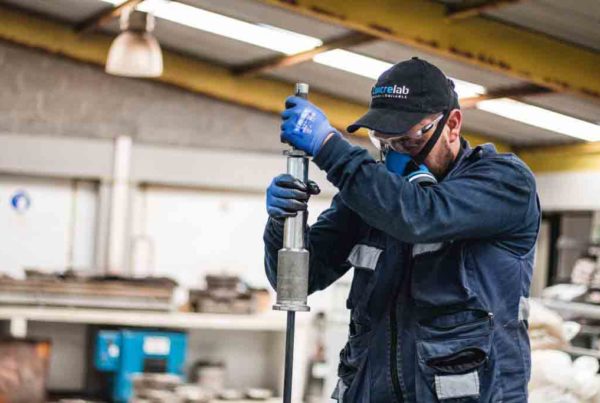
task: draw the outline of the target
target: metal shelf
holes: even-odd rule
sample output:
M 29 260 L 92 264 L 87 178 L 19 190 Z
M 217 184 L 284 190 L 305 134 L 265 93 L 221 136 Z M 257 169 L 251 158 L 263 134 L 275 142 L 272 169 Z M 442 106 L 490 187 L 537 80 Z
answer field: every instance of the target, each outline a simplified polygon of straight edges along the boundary
M 544 298 L 539 300 L 542 304 L 548 308 L 558 312 L 564 316 L 568 316 L 570 318 L 578 316 L 593 319 L 600 319 L 600 305 L 577 302 L 564 301 L 553 299 Z
M 0 307 L 0 320 L 70 323 L 156 327 L 186 329 L 207 329 L 224 330 L 285 332 L 286 317 L 284 313 L 276 312 L 269 312 L 260 314 L 248 315 L 190 313 L 174 312 L 159 312 L 79 308 L 57 307 L 30 307 L 5 305 Z M 298 324 L 307 323 L 307 321 L 301 319 Z
M 561 350 L 569 354 L 577 356 L 589 356 L 593 357 L 597 359 L 600 359 L 600 351 L 584 348 L 572 346 L 564 348 Z
M 209 314 L 174 312 L 157 312 L 126 310 L 97 309 L 66 307 L 41 307 L 10 305 L 0 305 L 0 321 L 9 321 L 9 333 L 15 337 L 27 337 L 27 322 L 46 322 L 149 327 L 170 328 L 186 330 L 199 329 L 237 331 L 264 332 L 271 332 L 277 336 L 278 341 L 274 343 L 274 348 L 283 347 L 284 343 L 280 342 L 286 331 L 286 313 L 272 311 L 264 313 L 251 315 Z M 311 314 L 297 315 L 296 348 L 294 364 L 294 371 L 297 375 L 294 379 L 294 401 L 299 400 L 304 389 L 305 373 L 308 363 L 308 350 L 311 318 Z M 275 373 L 284 374 L 282 365 Z M 283 379 L 279 379 L 278 384 L 283 386 Z M 281 401 L 280 398 L 272 401 Z M 277 392 L 282 394 L 282 389 Z

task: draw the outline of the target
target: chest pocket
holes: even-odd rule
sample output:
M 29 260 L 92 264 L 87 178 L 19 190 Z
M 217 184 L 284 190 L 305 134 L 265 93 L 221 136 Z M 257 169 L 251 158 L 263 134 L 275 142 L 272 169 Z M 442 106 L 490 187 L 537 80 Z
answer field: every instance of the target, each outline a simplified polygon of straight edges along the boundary
M 417 244 L 412 247 L 413 267 L 411 283 L 411 292 L 416 304 L 420 306 L 434 306 L 438 307 L 463 304 L 472 296 L 464 263 L 464 244 L 460 242 L 445 242 L 447 243 L 423 244 Z
M 354 246 L 347 259 L 348 263 L 354 267 L 354 274 L 350 291 L 347 303 L 347 308 L 352 310 L 352 319 L 360 325 L 368 325 L 370 321 L 367 308 L 370 299 L 374 288 L 377 275 L 376 271 L 383 250 L 377 247 L 365 244 L 358 244 Z

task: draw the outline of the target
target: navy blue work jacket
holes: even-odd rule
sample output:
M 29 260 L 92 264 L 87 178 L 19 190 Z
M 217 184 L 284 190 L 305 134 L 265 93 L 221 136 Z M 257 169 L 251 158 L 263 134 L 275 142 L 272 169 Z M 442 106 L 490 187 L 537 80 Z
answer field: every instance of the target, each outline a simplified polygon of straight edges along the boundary
M 332 397 L 343 403 L 438 402 L 526 402 L 530 367 L 530 349 L 527 331 L 527 301 L 532 273 L 535 246 L 541 215 L 533 173 L 514 154 L 500 154 L 491 143 L 471 149 L 465 141 L 464 150 L 446 177 L 437 185 L 423 187 L 387 170 L 383 164 L 377 162 L 362 148 L 353 146 L 340 137 L 332 137 L 313 160 L 339 190 L 331 205 L 307 231 L 306 238 L 310 256 L 309 292 L 325 289 L 353 267 L 354 275 L 347 303 L 351 316 L 348 342 L 340 354 L 339 381 Z M 282 246 L 283 223 L 270 218 L 264 232 L 266 273 L 272 286 L 276 286 L 277 252 Z

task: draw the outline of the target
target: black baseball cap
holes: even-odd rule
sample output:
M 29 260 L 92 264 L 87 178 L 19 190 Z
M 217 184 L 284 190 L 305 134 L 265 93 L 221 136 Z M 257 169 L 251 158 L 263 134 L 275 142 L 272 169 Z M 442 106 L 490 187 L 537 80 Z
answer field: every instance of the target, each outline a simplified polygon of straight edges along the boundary
M 459 108 L 458 97 L 454 89 L 454 82 L 447 78 L 441 70 L 427 61 L 414 57 L 409 60 L 397 63 L 382 74 L 378 79 L 371 92 L 371 101 L 369 111 L 346 129 L 351 133 L 362 127 L 388 134 L 403 134 L 425 117 L 431 114 Z

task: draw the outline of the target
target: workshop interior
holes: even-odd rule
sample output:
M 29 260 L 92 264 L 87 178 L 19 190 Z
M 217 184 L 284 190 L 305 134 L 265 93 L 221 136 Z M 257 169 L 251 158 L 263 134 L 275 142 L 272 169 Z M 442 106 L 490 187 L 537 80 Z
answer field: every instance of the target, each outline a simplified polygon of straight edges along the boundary
M 304 233 L 330 205 L 338 190 L 309 155 L 280 140 L 281 115 L 287 96 L 296 95 L 317 105 L 346 140 L 380 157 L 365 128 L 349 134 L 345 129 L 368 110 L 376 79 L 396 63 L 417 57 L 435 65 L 453 82 L 463 116 L 461 135 L 472 147 L 491 142 L 500 153 L 513 153 L 533 171 L 542 212 L 529 300 L 528 332 L 531 348 L 530 402 L 600 402 L 600 4 L 596 0 L 169 0 L 0 0 L 0 403 L 89 403 L 329 402 L 338 382 L 339 355 L 348 337 L 350 316 L 347 304 L 355 268 L 325 289 L 308 295 L 309 252 Z M 265 273 L 265 191 L 273 177 L 286 172 L 306 184 L 310 178 L 321 190 L 310 198 L 307 210 L 287 219 L 279 253 L 277 288 L 271 285 Z

